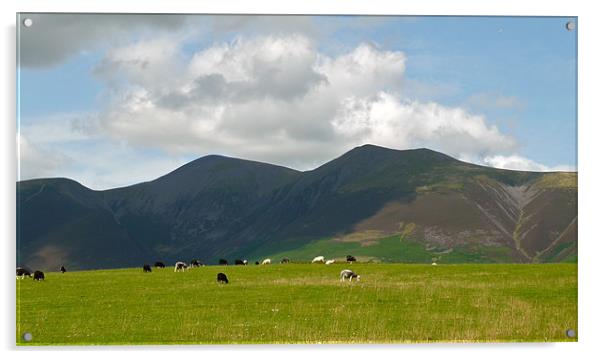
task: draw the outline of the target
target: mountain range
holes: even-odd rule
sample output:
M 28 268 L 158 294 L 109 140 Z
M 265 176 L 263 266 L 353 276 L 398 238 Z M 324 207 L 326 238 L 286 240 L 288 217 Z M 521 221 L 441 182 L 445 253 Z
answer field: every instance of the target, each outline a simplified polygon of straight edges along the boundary
M 276 260 L 283 256 L 306 261 L 319 254 L 342 259 L 349 253 L 365 261 L 437 262 L 446 263 L 479 262 L 552 262 L 577 260 L 577 172 L 530 172 L 496 169 L 463 162 L 441 153 L 426 149 L 396 150 L 364 144 L 313 170 L 304 172 L 265 163 L 214 155 L 199 158 L 155 180 L 121 188 L 95 191 L 67 178 L 36 179 L 17 182 L 17 264 L 53 271 L 61 265 L 74 269 L 89 269 L 139 266 L 159 260 L 167 262 L 196 259 L 214 265 L 221 258 L 245 258 L 253 261 L 269 256 Z

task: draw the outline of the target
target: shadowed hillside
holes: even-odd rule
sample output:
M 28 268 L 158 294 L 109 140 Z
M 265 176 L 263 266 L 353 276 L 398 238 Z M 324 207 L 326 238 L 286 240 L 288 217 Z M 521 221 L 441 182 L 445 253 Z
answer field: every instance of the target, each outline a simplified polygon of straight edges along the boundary
M 256 259 L 268 255 L 299 255 L 298 259 L 308 260 L 307 256 L 327 253 L 333 257 L 342 257 L 350 251 L 366 260 L 420 262 L 435 260 L 455 262 L 522 262 L 575 261 L 577 251 L 577 173 L 542 173 L 500 170 L 462 162 L 440 153 L 425 149 L 399 151 L 365 144 L 311 171 L 301 172 L 274 165 L 219 156 L 205 156 L 155 180 L 127 187 L 95 192 L 68 179 L 39 179 L 17 183 L 18 231 L 18 260 L 20 264 L 52 269 L 61 264 L 77 268 L 122 267 L 160 259 L 165 261 L 198 259 L 214 264 L 219 257 Z

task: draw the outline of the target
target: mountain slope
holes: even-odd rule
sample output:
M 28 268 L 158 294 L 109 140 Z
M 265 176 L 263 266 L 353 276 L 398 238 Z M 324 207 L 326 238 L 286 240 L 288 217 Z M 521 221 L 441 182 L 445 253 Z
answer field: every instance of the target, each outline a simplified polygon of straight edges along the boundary
M 78 268 L 100 268 L 136 265 L 148 255 L 143 246 L 131 239 L 98 193 L 68 179 L 46 179 L 26 181 L 17 183 L 17 262 L 35 268 L 52 269 L 57 270 L 62 265 Z
M 219 156 L 207 156 L 194 161 L 156 180 L 128 187 L 95 192 L 71 181 L 54 179 L 19 182 L 17 187 L 20 227 L 20 262 L 27 264 L 59 244 L 62 249 L 61 260 L 79 268 L 122 266 L 134 262 L 199 258 L 214 264 L 219 257 L 256 259 L 266 255 L 275 255 L 331 251 L 333 256 L 343 256 L 350 250 L 365 254 L 365 259 L 379 260 L 428 261 L 441 258 L 456 261 L 476 261 L 529 262 L 574 260 L 576 256 L 576 198 L 577 194 L 576 173 L 541 173 L 499 170 L 462 162 L 440 153 L 425 149 L 399 151 L 365 144 L 313 170 L 302 172 L 268 164 Z M 85 247 L 115 248 L 122 246 L 119 254 L 103 261 L 81 255 Z M 36 259 L 35 265 L 43 267 L 45 262 Z M 57 212 L 48 218 L 47 210 Z M 39 217 L 47 217 L 38 225 Z

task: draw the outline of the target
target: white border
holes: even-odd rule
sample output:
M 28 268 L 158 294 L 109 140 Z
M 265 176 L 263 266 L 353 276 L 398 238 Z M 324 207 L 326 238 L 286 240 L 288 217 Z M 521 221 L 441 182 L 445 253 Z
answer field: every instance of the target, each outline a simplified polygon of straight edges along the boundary
M 599 141 L 602 117 L 599 109 L 601 89 L 600 12 L 596 12 L 595 1 L 536 1 L 512 0 L 478 1 L 425 0 L 409 2 L 342 0 L 272 0 L 202 1 L 178 0 L 162 1 L 158 0 L 84 1 L 5 0 L 1 2 L 2 50 L 0 57 L 3 82 L 0 88 L 3 114 L 2 131 L 2 204 L 0 217 L 2 232 L 3 254 L 1 282 L 2 322 L 0 329 L 1 349 L 10 357 L 79 358 L 83 355 L 92 358 L 104 358 L 104 350 L 111 350 L 110 356 L 122 357 L 143 355 L 150 358 L 183 355 L 258 358 L 280 358 L 284 355 L 296 358 L 318 355 L 349 357 L 365 357 L 373 354 L 411 357 L 418 356 L 456 358 L 505 358 L 527 355 L 551 358 L 587 357 L 602 353 L 598 338 L 601 328 L 600 280 L 596 275 L 600 266 L 596 263 L 602 252 L 602 237 L 596 223 L 602 202 L 600 176 L 602 152 Z M 59 349 L 35 348 L 18 348 L 14 347 L 15 308 L 13 271 L 15 266 L 15 191 L 16 169 L 15 131 L 15 12 L 129 12 L 162 13 L 225 13 L 356 14 L 451 15 L 537 15 L 578 16 L 579 46 L 579 118 L 578 122 L 579 216 L 579 343 L 539 344 L 402 345 L 398 346 L 278 346 L 140 347 L 75 347 Z

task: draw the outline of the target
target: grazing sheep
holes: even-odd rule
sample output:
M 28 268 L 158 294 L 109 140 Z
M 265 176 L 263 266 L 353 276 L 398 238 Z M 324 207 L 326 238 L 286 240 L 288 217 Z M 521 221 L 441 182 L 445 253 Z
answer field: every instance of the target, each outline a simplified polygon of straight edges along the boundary
M 178 272 L 181 271 L 183 272 L 188 269 L 188 265 L 186 263 L 182 262 L 177 262 L 175 265 L 174 272 Z
M 432 266 L 437 266 L 437 264 L 438 263 L 434 262 L 433 261 Z
M 354 256 L 348 255 L 346 257 L 346 261 L 349 263 L 356 262 L 356 258 Z
M 288 258 L 283 258 L 280 262 L 281 264 L 285 264 L 290 263 L 290 259 Z
M 30 271 L 26 269 L 21 267 L 17 267 L 16 269 L 16 273 L 17 279 L 22 279 L 26 276 L 31 277 L 31 273 Z
M 222 273 L 218 273 L 217 276 L 217 282 L 223 284 L 228 284 L 229 282 L 227 277 L 226 274 Z
M 42 271 L 35 271 L 33 277 L 34 280 L 38 281 L 43 280 L 45 279 L 44 274 Z
M 349 279 L 349 281 L 352 281 L 353 277 L 354 279 L 355 277 L 358 282 L 360 280 L 360 276 L 353 272 L 353 271 L 346 269 L 340 272 L 340 281 L 344 281 L 345 279 Z
M 330 265 L 335 263 L 335 260 L 333 259 L 329 259 L 331 260 L 327 260 L 325 263 L 326 265 Z
M 219 265 L 228 265 L 228 261 L 227 260 L 222 258 L 223 259 L 219 259 Z
M 245 258 L 243 261 L 243 265 L 247 265 L 248 263 L 248 262 Z
M 63 266 L 61 266 L 60 269 L 61 273 L 63 273 L 63 274 L 67 271 L 65 267 Z
M 236 259 L 235 261 L 235 265 L 245 265 L 244 261 L 240 259 Z
M 311 263 L 324 263 L 325 261 L 325 260 L 324 256 L 318 256 L 314 258 Z
M 144 264 L 143 267 L 143 271 L 144 273 L 148 273 L 152 272 L 151 266 L 147 264 Z
M 195 267 L 200 267 L 201 265 L 201 264 L 198 260 L 194 259 L 192 261 L 191 259 L 190 267 L 194 268 Z
M 271 264 L 271 259 L 267 258 L 268 259 L 264 259 L 261 263 L 262 265 L 266 265 Z
M 165 264 L 162 262 L 158 261 L 156 262 L 155 262 L 154 266 L 157 268 L 165 268 Z
M 259 261 L 255 261 L 255 265 L 259 265 L 260 264 Z

